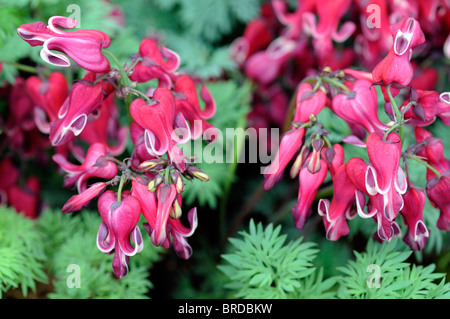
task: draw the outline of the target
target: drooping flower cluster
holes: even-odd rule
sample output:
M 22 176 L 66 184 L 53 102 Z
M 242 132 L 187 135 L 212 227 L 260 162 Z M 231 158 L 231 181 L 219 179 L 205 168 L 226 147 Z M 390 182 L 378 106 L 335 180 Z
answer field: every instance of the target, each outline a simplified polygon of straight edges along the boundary
M 52 52 L 56 50 L 67 55 L 79 66 L 87 71 L 83 78 L 71 85 L 60 72 L 53 72 L 45 79 L 35 76 L 27 78 L 25 85 L 31 101 L 27 113 L 33 115 L 31 120 L 42 133 L 46 134 L 55 151 L 53 161 L 65 172 L 64 187 L 76 187 L 77 194 L 71 197 L 61 210 L 65 214 L 83 209 L 94 199 L 98 198 L 97 206 L 102 219 L 97 238 L 97 246 L 104 253 L 114 253 L 113 266 L 114 273 L 120 278 L 127 274 L 129 258 L 142 250 L 144 241 L 138 223 L 141 213 L 145 219 L 144 227 L 154 245 L 169 248 L 171 243 L 180 257 L 188 259 L 193 252 L 186 238 L 191 236 L 197 227 L 197 212 L 195 207 L 186 214 L 190 227 L 185 227 L 182 222 L 182 196 L 185 180 L 199 179 L 206 182 L 209 177 L 193 165 L 190 157 L 183 154 L 180 145 L 187 143 L 192 139 L 202 138 L 207 130 L 209 141 L 214 137 L 215 128 L 206 121 L 215 114 L 215 103 L 206 86 L 202 85 L 198 93 L 198 83 L 189 76 L 178 72 L 180 60 L 178 55 L 149 38 L 142 41 L 138 52 L 130 58 L 129 64 L 119 65 L 111 52 L 104 50 L 110 45 L 110 39 L 105 33 L 94 30 L 60 31 L 57 27 L 69 29 L 77 25 L 75 20 L 63 17 L 51 17 L 47 24 L 37 22 L 20 26 L 17 30 L 19 36 L 33 46 L 42 46 L 41 56 L 44 61 L 54 65 L 68 67 L 71 61 L 64 55 Z M 129 136 L 134 146 L 129 158 L 122 161 L 117 158 L 124 152 Z M 139 84 L 157 80 L 157 85 L 144 92 L 139 90 Z M 122 103 L 129 120 L 128 127 L 120 124 L 119 115 L 125 113 L 119 107 Z M 108 58 L 117 65 L 111 66 Z M 72 163 L 73 159 L 78 160 L 80 164 Z M 120 104 L 117 97 L 124 100 Z
M 301 230 L 314 210 L 322 216 L 327 238 L 334 241 L 349 233 L 348 220 L 355 217 L 372 218 L 377 224 L 375 239 L 388 241 L 403 234 L 398 219 L 399 214 L 407 229 L 403 239 L 412 249 L 419 250 L 424 248 L 430 233 L 423 219 L 423 209 L 427 198 L 435 208 L 441 210 L 437 225 L 439 229 L 448 231 L 450 227 L 449 202 L 449 160 L 444 157 L 442 142 L 424 128 L 440 118 L 447 126 L 450 107 L 449 92 L 441 93 L 431 90 L 419 90 L 412 87 L 413 71 L 410 60 L 412 49 L 426 40 L 418 20 L 406 18 L 390 27 L 393 40 L 391 50 L 374 68 L 372 73 L 348 69 L 333 72 L 327 67 L 319 75 L 307 77 L 298 87 L 296 109 L 290 130 L 283 135 L 279 149 L 273 162 L 265 171 L 265 189 L 271 189 L 281 178 L 289 162 L 294 159 L 290 173 L 291 179 L 298 175 L 299 181 L 298 201 L 292 210 L 296 227 Z M 368 161 L 361 158 L 348 156 L 347 162 L 342 144 L 331 144 L 328 137 L 329 132 L 317 121 L 317 117 L 325 106 L 347 123 L 352 133 L 341 141 L 366 148 Z M 417 161 L 427 167 L 427 184 L 422 187 L 412 184 L 408 170 L 408 161 Z M 317 193 L 329 172 L 333 186 L 333 195 L 331 199 L 321 198 L 316 209 L 313 206 Z M 416 144 L 405 145 L 405 130 L 415 131 Z M 384 110 L 391 120 L 383 124 L 378 115 L 378 104 L 384 104 Z M 402 98 L 404 102 L 398 106 L 395 97 Z
M 448 2 L 436 0 L 428 1 L 415 0 L 403 1 L 379 0 L 306 0 L 297 0 L 295 6 L 291 7 L 292 2 L 281 0 L 271 0 L 262 4 L 259 15 L 248 23 L 241 37 L 237 38 L 231 45 L 231 54 L 243 72 L 257 87 L 254 94 L 252 109 L 249 118 L 249 125 L 256 128 L 274 126 L 285 129 L 284 117 L 289 107 L 290 96 L 294 95 L 297 84 L 307 76 L 316 75 L 318 70 L 328 67 L 334 70 L 343 69 L 358 65 L 364 69 L 371 70 L 376 66 L 383 69 L 394 60 L 407 60 L 411 58 L 409 49 L 424 41 L 424 34 L 429 41 L 415 52 L 423 57 L 450 56 L 450 6 Z M 408 67 L 390 74 L 391 77 L 402 77 L 399 83 L 409 82 L 415 89 L 426 90 L 433 90 L 438 80 L 438 71 L 429 65 L 417 63 L 395 63 L 400 67 Z M 414 32 L 414 39 L 407 39 L 404 34 L 396 38 L 400 21 L 410 16 L 422 26 L 423 33 Z M 383 64 L 378 64 L 387 53 L 388 57 Z M 397 25 L 394 31 L 390 25 Z M 402 76 L 403 72 L 407 72 L 408 76 Z M 407 28 L 399 32 L 408 32 Z M 395 31 L 394 38 L 390 35 Z M 415 28 L 414 24 L 408 28 Z

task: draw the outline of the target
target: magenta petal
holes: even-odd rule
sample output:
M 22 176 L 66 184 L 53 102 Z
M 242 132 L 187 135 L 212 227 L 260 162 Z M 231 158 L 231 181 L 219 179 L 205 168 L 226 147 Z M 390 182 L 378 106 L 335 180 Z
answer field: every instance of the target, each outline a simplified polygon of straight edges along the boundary
M 370 218 L 374 217 L 374 215 L 378 213 L 377 209 L 371 209 L 373 210 L 368 213 L 365 213 L 364 211 L 364 207 L 366 203 L 366 200 L 364 195 L 361 191 L 357 190 L 355 191 L 355 195 L 356 201 L 355 201 L 357 212 L 357 214 L 362 218 Z
M 327 174 L 328 169 L 325 160 L 320 159 L 320 169 L 317 173 L 313 174 L 309 171 L 307 167 L 301 168 L 299 175 L 299 184 L 298 199 L 297 204 L 292 208 L 292 213 L 294 217 L 294 221 L 296 228 L 300 230 L 304 227 L 305 223 L 311 212 L 311 205 L 312 205 L 318 190 L 325 178 Z
M 341 26 L 339 31 L 337 31 L 337 30 L 332 33 L 332 37 L 334 41 L 339 42 L 343 42 L 347 40 L 354 32 L 356 28 L 356 24 L 351 21 L 347 21 Z
M 154 245 L 159 246 L 164 244 L 167 238 L 167 231 L 166 227 L 170 212 L 172 208 L 173 203 L 177 194 L 176 188 L 174 184 L 168 185 L 164 185 L 160 184 L 157 189 L 158 206 L 156 219 L 155 226 L 151 235 L 151 238 Z
M 128 269 L 129 256 L 125 255 L 120 249 L 116 249 L 112 264 L 113 269 L 114 273 L 119 279 L 125 277 L 128 273 L 129 267 Z
M 318 115 L 326 104 L 326 100 L 327 98 L 324 92 L 320 90 L 313 92 L 310 83 L 302 83 L 298 89 L 297 96 L 297 101 L 296 110 L 294 118 L 294 121 L 298 121 L 303 123 L 308 122 L 311 114 Z M 310 94 L 314 94 L 311 97 Z
M 341 140 L 344 142 L 353 145 L 364 148 L 366 147 L 366 143 L 363 141 L 358 137 L 354 135 L 350 135 L 345 137 Z
M 62 207 L 62 213 L 67 213 L 79 210 L 89 203 L 89 201 L 97 196 L 105 189 L 107 185 L 103 182 L 99 182 L 94 184 L 81 193 L 77 195 L 72 196 L 66 204 Z
M 73 28 L 76 26 L 76 20 L 64 17 L 55 16 L 50 18 L 48 26 L 41 22 L 22 25 L 17 30 L 18 34 L 32 46 L 42 45 L 41 56 L 43 60 L 51 64 L 66 67 L 70 66 L 70 61 L 66 56 L 52 52 L 51 50 L 58 51 L 68 55 L 71 58 L 79 65 L 87 70 L 100 73 L 109 69 L 109 63 L 106 57 L 101 54 L 101 49 L 109 46 L 110 42 L 109 38 L 105 33 L 95 30 L 80 30 L 69 32 L 60 30 L 56 27 Z
M 142 237 L 139 230 L 136 230 L 136 226 L 139 220 L 141 210 L 139 201 L 132 196 L 125 196 L 122 200 L 117 208 L 113 208 L 111 204 L 111 214 L 110 219 L 111 223 L 110 227 L 112 227 L 120 248 L 126 256 L 133 256 L 142 249 Z M 132 247 L 130 240 L 130 236 L 133 232 L 133 239 L 136 240 L 135 247 Z
M 369 133 L 376 132 L 380 134 L 383 134 L 385 130 L 390 129 L 386 125 L 382 124 L 379 119 L 377 114 L 378 106 L 377 94 L 375 88 L 371 86 L 372 82 L 363 79 L 355 81 L 353 88 L 354 96 L 351 98 L 344 94 L 339 94 L 334 97 L 332 101 L 332 108 L 335 113 L 350 124 L 359 125 L 363 126 Z
M 408 228 L 408 232 L 406 234 L 403 239 L 413 250 L 419 250 L 419 251 L 423 249 L 429 237 L 429 231 L 426 226 L 423 220 L 423 211 L 426 199 L 426 196 L 424 192 L 413 187 L 411 187 L 408 191 L 403 197 L 404 201 L 404 206 L 401 211 L 402 217 L 405 223 Z
M 191 246 L 187 242 L 186 238 L 191 236 L 195 231 L 198 225 L 197 212 L 196 208 L 192 208 L 188 213 L 188 218 L 190 225 L 190 229 L 183 226 L 179 219 L 175 219 L 169 218 L 169 223 L 171 227 L 170 233 L 172 234 L 174 248 L 177 253 L 177 255 L 184 259 L 189 259 L 192 254 L 192 250 Z
M 450 231 L 450 198 L 448 195 L 450 192 L 450 171 L 445 171 L 447 172 L 442 173 L 440 179 L 434 178 L 429 180 L 427 184 L 426 192 L 431 204 L 436 208 L 440 210 L 439 218 L 437 223 L 437 227 L 442 230 Z
M 98 233 L 97 236 L 97 248 L 104 253 L 109 253 L 114 249 L 115 245 L 115 237 L 114 235 L 109 229 L 104 221 L 102 221 L 99 227 Z
M 273 187 L 279 180 L 282 176 L 285 169 L 287 165 L 303 144 L 303 138 L 306 131 L 302 128 L 294 130 L 288 132 L 282 137 L 281 141 L 280 146 L 273 161 L 270 165 L 265 168 L 264 173 L 265 180 L 264 187 L 267 190 Z
M 171 134 L 172 140 L 176 142 L 177 143 L 183 144 L 187 142 L 191 139 L 191 132 L 188 124 L 182 113 L 178 113 L 175 117 L 174 123 L 174 129 Z
M 399 225 L 394 221 L 394 222 L 388 220 L 379 214 L 376 215 L 376 216 L 378 228 L 377 229 L 377 233 L 378 237 L 382 240 L 389 241 L 396 237 L 402 236 L 401 235 L 401 229 Z
M 152 229 L 154 228 L 156 223 L 157 209 L 156 194 L 149 191 L 146 184 L 139 182 L 139 180 L 132 180 L 132 186 L 131 195 L 139 200 L 142 211 L 145 218 L 149 223 Z
M 349 231 L 346 221 L 347 215 L 348 217 L 355 201 L 355 188 L 352 182 L 347 175 L 346 166 L 344 163 L 337 171 L 333 179 L 333 189 L 334 191 L 331 205 L 319 202 L 319 213 L 325 217 L 324 222 L 327 232 L 327 238 L 331 240 L 336 240 L 343 236 L 347 235 Z
M 401 150 L 401 142 L 399 136 L 395 133 L 390 133 L 387 139 L 387 142 L 383 142 L 377 133 L 371 133 L 367 139 L 367 150 L 372 166 L 368 170 L 370 170 L 372 175 L 371 178 L 374 178 L 373 184 L 369 185 L 370 187 L 375 186 L 378 193 L 384 194 L 393 186 L 394 180 L 398 178 L 398 173 Z
M 72 88 L 70 95 L 66 100 L 60 110 L 58 115 L 59 119 L 51 123 L 50 128 L 50 140 L 53 146 L 61 145 L 73 139 L 81 133 L 87 122 L 87 116 L 97 109 L 103 101 L 102 84 L 91 85 L 80 81 L 75 84 Z
M 172 94 L 169 90 L 163 88 L 159 88 L 154 91 L 153 97 L 156 103 L 152 105 L 148 105 L 143 99 L 137 99 L 132 102 L 130 106 L 130 113 L 133 118 L 145 131 L 144 135 L 145 145 L 150 155 L 162 155 L 167 152 L 171 141 L 180 142 L 186 142 L 190 137 L 190 132 L 185 121 L 182 116 L 176 116 L 175 100 Z M 181 138 L 177 137 L 174 131 L 177 127 L 184 134 Z

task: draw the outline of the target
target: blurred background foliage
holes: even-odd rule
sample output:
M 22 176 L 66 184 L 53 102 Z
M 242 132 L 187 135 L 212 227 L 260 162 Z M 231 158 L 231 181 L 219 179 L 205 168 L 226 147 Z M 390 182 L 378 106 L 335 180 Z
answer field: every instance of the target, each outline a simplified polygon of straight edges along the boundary
M 130 260 L 130 273 L 120 281 L 114 278 L 111 269 L 112 256 L 105 255 L 98 250 L 95 241 L 100 219 L 97 213 L 88 209 L 73 215 L 62 215 L 59 210 L 72 194 L 71 190 L 62 189 L 63 178 L 53 165 L 38 166 L 31 160 L 24 164 L 23 171 L 31 171 L 42 179 L 42 199 L 46 208 L 37 221 L 31 221 L 5 207 L 0 209 L 0 292 L 3 298 L 314 298 L 409 297 L 449 297 L 449 288 L 444 277 L 450 269 L 450 240 L 448 235 L 435 227 L 438 212 L 427 203 L 425 221 L 432 234 L 424 251 L 412 253 L 400 242 L 382 245 L 372 242 L 371 237 L 376 229 L 376 224 L 357 218 L 349 222 L 350 235 L 336 242 L 326 241 L 320 216 L 312 217 L 301 232 L 293 226 L 291 210 L 296 201 L 297 182 L 285 179 L 268 192 L 263 192 L 259 163 L 209 164 L 204 162 L 198 166 L 211 177 L 206 187 L 200 181 L 187 184 L 185 204 L 199 207 L 199 227 L 189 242 L 195 251 L 190 260 L 180 260 L 173 251 L 154 248 L 147 236 L 144 250 Z M 228 47 L 234 38 L 242 35 L 245 24 L 258 15 L 262 0 L 110 0 L 81 0 L 76 2 L 80 9 L 81 28 L 102 30 L 111 37 L 110 50 L 124 63 L 137 52 L 142 39 L 146 37 L 158 38 L 161 44 L 178 53 L 181 59 L 180 71 L 195 76 L 206 83 L 217 103 L 217 112 L 211 123 L 220 129 L 245 127 L 246 116 L 251 108 L 252 83 L 246 80 L 230 57 Z M 36 65 L 52 70 L 57 69 L 41 62 L 38 51 L 17 36 L 16 29 L 21 24 L 47 20 L 54 15 L 70 16 L 73 12 L 67 9 L 74 1 L 44 0 L 0 0 L 0 59 L 3 63 L 0 84 L 13 83 L 16 76 L 23 75 L 13 63 Z M 362 278 L 367 278 L 366 263 L 390 263 L 390 284 L 401 282 L 387 292 L 366 291 Z M 348 126 L 325 108 L 318 118 L 331 133 L 331 142 L 338 141 L 348 134 Z M 80 289 L 67 288 L 67 266 L 71 264 L 81 265 L 83 282 Z M 423 185 L 424 167 L 412 165 L 412 179 Z M 357 146 L 345 145 L 346 156 L 366 156 Z M 79 78 L 81 71 L 75 67 L 62 70 L 69 80 Z M 236 152 L 246 141 L 238 137 L 237 141 L 229 141 Z M 446 158 L 450 157 L 450 140 L 443 139 Z M 439 134 L 443 125 L 438 122 L 429 129 Z M 330 191 L 325 187 L 317 196 L 330 197 Z M 6 108 L 6 101 L 0 101 L 0 112 Z M 420 281 L 424 286 L 413 286 Z

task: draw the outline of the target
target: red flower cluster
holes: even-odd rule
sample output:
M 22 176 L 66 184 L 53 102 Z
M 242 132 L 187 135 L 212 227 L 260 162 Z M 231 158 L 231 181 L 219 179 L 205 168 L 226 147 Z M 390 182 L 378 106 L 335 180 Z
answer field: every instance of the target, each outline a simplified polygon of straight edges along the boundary
M 391 50 L 374 68 L 372 74 L 348 69 L 332 72 L 328 67 L 320 75 L 307 77 L 298 87 L 296 110 L 291 129 L 282 138 L 279 149 L 274 161 L 265 171 L 265 188 L 270 189 L 280 180 L 288 163 L 295 158 L 290 174 L 291 178 L 299 176 L 298 202 L 292 210 L 296 227 L 301 230 L 313 210 L 312 206 L 319 188 L 329 172 L 333 185 L 333 196 L 331 200 L 320 198 L 317 209 L 323 220 L 328 240 L 336 240 L 349 233 L 347 220 L 357 216 L 374 219 L 377 225 L 376 239 L 387 241 L 402 234 L 397 216 L 401 216 L 408 230 L 403 240 L 413 249 L 420 250 L 424 248 L 430 233 L 422 218 L 426 197 L 440 212 L 437 228 L 450 231 L 449 198 L 448 193 L 449 187 L 450 161 L 444 158 L 442 142 L 422 127 L 432 124 L 439 116 L 447 126 L 450 107 L 447 93 L 440 93 L 430 90 L 417 90 L 411 85 L 413 74 L 410 60 L 412 48 L 426 41 L 418 21 L 412 18 L 406 18 L 391 26 L 393 41 Z M 325 106 L 348 124 L 352 134 L 342 140 L 367 149 L 368 163 L 358 157 L 351 157 L 345 162 L 344 150 L 340 144 L 331 144 L 327 136 L 329 132 L 325 130 L 317 120 L 317 116 Z M 408 172 L 408 163 L 411 159 L 428 166 L 427 186 L 423 189 L 412 184 Z M 416 144 L 406 146 L 404 142 L 404 132 L 406 128 L 415 130 Z M 378 103 L 384 103 L 386 112 L 392 120 L 382 124 L 378 116 Z M 399 106 L 393 96 L 403 97 L 404 102 Z M 381 86 L 381 102 L 378 97 L 376 86 Z M 312 134 L 306 139 L 309 130 Z M 405 164 L 402 169 L 402 159 Z
M 410 64 L 411 49 L 424 41 L 426 36 L 428 40 L 426 44 L 421 46 L 419 54 L 426 56 L 437 54 L 450 56 L 450 6 L 448 2 L 436 0 L 427 1 L 417 0 L 402 1 L 380 0 L 298 0 L 293 10 L 285 0 L 272 0 L 261 5 L 260 15 L 248 23 L 242 36 L 236 39 L 231 46 L 231 54 L 243 72 L 256 86 L 253 107 L 249 117 L 249 125 L 256 128 L 273 126 L 285 128 L 284 117 L 289 107 L 289 97 L 293 95 L 298 83 L 306 77 L 317 74 L 317 70 L 328 67 L 334 70 L 343 69 L 358 65 L 365 69 L 372 70 L 376 65 L 379 70 L 375 75 L 374 81 L 389 80 L 403 84 L 410 83 L 415 89 L 426 90 L 433 90 L 437 82 L 438 74 L 436 70 L 428 65 Z M 423 27 L 423 32 L 414 32 L 419 24 Z M 393 62 L 399 69 L 389 71 Z M 383 63 L 378 64 L 387 53 Z M 409 17 L 413 20 L 403 20 Z
M 177 54 L 159 45 L 153 39 L 143 39 L 137 54 L 133 55 L 130 65 L 111 67 L 107 56 L 116 61 L 113 55 L 106 49 L 111 41 L 105 33 L 95 30 L 61 31 L 55 27 L 70 28 L 76 26 L 76 21 L 65 17 L 52 17 L 47 26 L 40 22 L 20 26 L 17 31 L 20 36 L 32 46 L 43 45 L 41 56 L 45 62 L 64 67 L 71 64 L 66 56 L 53 53 L 52 49 L 67 54 L 76 63 L 87 71 L 86 75 L 70 87 L 62 73 L 55 72 L 45 79 L 35 76 L 29 77 L 24 84 L 28 98 L 26 106 L 16 108 L 20 113 L 16 117 L 30 116 L 30 123 L 46 134 L 56 153 L 52 158 L 65 173 L 64 187 L 76 187 L 78 193 L 70 198 L 62 209 L 62 213 L 77 211 L 88 205 L 90 201 L 98 197 L 98 210 L 103 220 L 98 231 L 97 246 L 104 253 L 114 253 L 113 269 L 118 278 L 127 275 L 129 257 L 143 250 L 143 240 L 138 224 L 142 212 L 147 222 L 143 224 L 154 245 L 169 248 L 171 241 L 179 257 L 187 259 L 192 255 L 192 250 L 186 239 L 193 234 L 197 226 L 197 213 L 195 207 L 188 212 L 189 229 L 182 224 L 182 196 L 185 180 L 196 178 L 207 182 L 208 176 L 195 167 L 183 153 L 179 145 L 201 137 L 206 129 L 211 129 L 209 137 L 214 135 L 215 128 L 206 121 L 215 114 L 215 103 L 206 86 L 202 86 L 198 96 L 196 81 L 189 76 L 178 73 L 179 59 Z M 121 126 L 119 119 L 120 111 L 115 97 L 123 98 L 130 126 Z M 116 159 L 125 149 L 129 131 L 134 147 L 131 157 L 123 161 Z M 157 86 L 145 92 L 139 91 L 136 85 L 157 79 Z M 17 125 L 26 121 L 13 119 L 11 126 Z M 71 163 L 71 156 L 80 161 L 79 165 Z M 86 152 L 78 140 L 89 146 Z

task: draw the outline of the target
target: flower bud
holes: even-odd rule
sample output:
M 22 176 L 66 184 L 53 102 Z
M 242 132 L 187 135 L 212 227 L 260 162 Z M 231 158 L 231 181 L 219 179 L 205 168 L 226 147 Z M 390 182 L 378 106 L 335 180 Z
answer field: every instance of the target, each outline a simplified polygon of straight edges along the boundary
M 196 178 L 202 181 L 209 181 L 209 178 L 207 174 L 206 174 L 202 171 L 196 167 L 190 167 L 189 170 L 190 174 Z
M 139 165 L 138 169 L 146 171 L 146 170 L 150 170 L 163 163 L 163 160 L 159 159 L 160 158 L 157 158 L 149 160 L 143 162 Z
M 309 154 L 309 149 L 306 145 L 302 146 L 302 147 L 300 152 L 293 164 L 290 171 L 290 176 L 291 178 L 295 178 L 298 174 L 306 159 Z
M 171 177 L 171 178 L 177 189 L 178 194 L 179 193 L 182 193 L 184 190 L 184 183 L 180 173 L 177 171 L 173 171 L 170 173 Z
M 163 180 L 163 176 L 161 174 L 157 174 L 154 179 L 149 182 L 148 185 L 148 190 L 152 192 L 156 191 L 156 190 L 158 186 Z
M 180 218 L 182 214 L 181 203 L 181 196 L 177 196 L 177 197 L 174 201 L 172 208 L 170 212 L 170 217 L 175 219 L 179 219 Z M 180 195 L 179 193 L 178 195 Z

